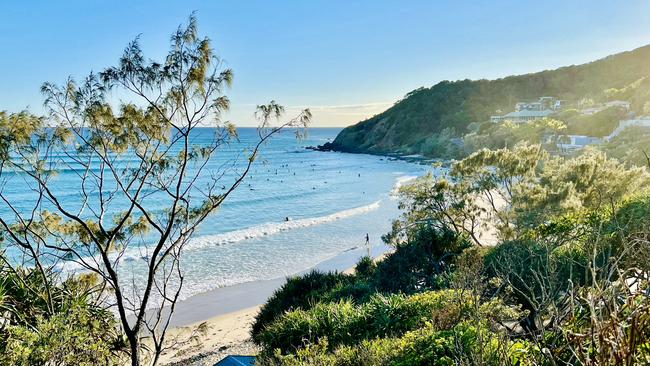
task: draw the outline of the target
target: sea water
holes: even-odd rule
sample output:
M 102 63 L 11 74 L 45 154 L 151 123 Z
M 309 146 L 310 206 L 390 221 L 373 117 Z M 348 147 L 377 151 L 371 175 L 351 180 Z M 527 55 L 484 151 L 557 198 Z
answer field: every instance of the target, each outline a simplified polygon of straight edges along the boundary
M 184 274 L 184 283 L 181 299 L 220 287 L 252 281 L 276 278 L 301 272 L 351 249 L 365 247 L 367 233 L 375 254 L 386 248 L 381 241 L 381 236 L 390 230 L 392 220 L 398 217 L 399 212 L 394 194 L 396 187 L 408 180 L 425 173 L 431 167 L 380 156 L 313 151 L 304 147 L 319 145 L 332 140 L 340 130 L 328 128 L 311 128 L 305 139 L 297 139 L 289 130 L 277 135 L 262 147 L 261 153 L 245 181 L 228 198 L 221 207 L 202 224 L 184 249 L 181 268 Z M 256 129 L 239 129 L 239 140 L 220 151 L 205 169 L 216 172 L 234 159 L 238 159 L 240 165 L 258 138 Z M 144 283 L 149 247 L 145 241 L 124 253 L 120 264 L 121 270 L 129 273 L 127 283 Z M 61 198 L 61 205 L 73 209 L 81 205 L 78 176 L 74 171 L 63 169 L 52 182 L 52 188 Z M 28 210 L 33 201 L 34 192 L 19 183 L 4 186 L 4 194 L 16 200 L 18 210 Z M 166 204 L 161 195 L 151 194 L 146 202 L 148 208 L 155 210 Z M 195 141 L 208 143 L 215 133 L 210 129 L 201 129 L 195 137 Z M 9 208 L 3 203 L 0 207 L 0 215 L 10 216 Z M 75 270 L 75 263 L 67 263 L 64 270 Z

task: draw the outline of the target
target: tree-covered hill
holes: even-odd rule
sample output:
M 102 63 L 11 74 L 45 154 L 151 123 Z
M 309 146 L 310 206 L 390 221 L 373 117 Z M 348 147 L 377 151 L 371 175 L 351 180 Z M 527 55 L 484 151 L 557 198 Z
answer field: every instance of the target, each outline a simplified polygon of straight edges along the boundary
M 511 76 L 495 80 L 475 80 L 443 81 L 429 88 L 420 88 L 412 91 L 386 111 L 344 129 L 331 144 L 326 144 L 325 149 L 350 152 L 389 153 L 419 153 L 434 157 L 440 149 L 440 136 L 463 135 L 471 122 L 484 122 L 499 110 L 509 111 L 517 101 L 534 100 L 541 96 L 552 96 L 569 101 L 575 101 L 586 97 L 601 98 L 607 88 L 622 88 L 650 74 L 650 45 L 633 50 L 613 55 L 587 64 L 575 65 L 523 75 Z

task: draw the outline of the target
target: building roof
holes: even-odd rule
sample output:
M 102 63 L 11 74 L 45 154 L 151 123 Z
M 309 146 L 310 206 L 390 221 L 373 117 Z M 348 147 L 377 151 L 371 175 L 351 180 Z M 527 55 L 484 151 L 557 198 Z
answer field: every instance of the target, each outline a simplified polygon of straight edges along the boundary
M 251 366 L 255 365 L 256 360 L 255 356 L 230 355 L 213 365 L 216 366 Z
M 537 117 L 545 117 L 553 113 L 553 111 L 551 110 L 543 110 L 539 111 L 533 110 L 521 110 L 519 111 L 511 112 L 502 117 L 507 118 L 514 118 Z

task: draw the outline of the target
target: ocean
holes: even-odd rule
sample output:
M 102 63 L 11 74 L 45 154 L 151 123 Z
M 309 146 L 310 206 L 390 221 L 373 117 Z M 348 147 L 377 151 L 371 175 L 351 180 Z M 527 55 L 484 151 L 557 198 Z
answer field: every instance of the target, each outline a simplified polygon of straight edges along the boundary
M 310 128 L 306 138 L 298 140 L 291 131 L 284 131 L 265 145 L 249 176 L 216 213 L 209 217 L 183 251 L 182 267 L 185 277 L 181 299 L 222 287 L 255 281 L 277 278 L 301 272 L 353 249 L 364 248 L 368 233 L 374 256 L 388 249 L 382 244 L 381 236 L 390 230 L 392 220 L 399 216 L 397 201 L 392 194 L 398 185 L 429 170 L 429 166 L 371 155 L 313 151 L 304 147 L 319 145 L 332 140 L 340 130 L 331 128 Z M 62 198 L 62 204 L 67 207 L 77 207 L 80 201 L 78 178 L 75 172 L 62 170 L 52 183 L 52 187 Z M 215 171 L 225 163 L 231 160 L 256 141 L 256 129 L 241 128 L 239 132 L 240 140 L 218 153 L 206 169 Z M 125 252 L 121 265 L 133 275 L 125 283 L 144 283 L 147 243 Z M 18 210 L 28 210 L 35 194 L 20 184 L 5 184 L 4 195 L 16 200 Z M 149 208 L 156 209 L 165 204 L 154 194 L 146 200 Z M 214 131 L 201 129 L 197 141 L 211 139 Z M 9 208 L 1 204 L 0 215 L 10 216 Z M 61 270 L 75 270 L 75 263 L 66 263 Z

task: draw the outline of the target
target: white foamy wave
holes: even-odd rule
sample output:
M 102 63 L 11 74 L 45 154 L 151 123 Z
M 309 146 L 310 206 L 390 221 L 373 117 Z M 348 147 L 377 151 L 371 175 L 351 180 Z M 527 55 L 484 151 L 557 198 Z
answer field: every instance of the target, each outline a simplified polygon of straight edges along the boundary
M 394 198 L 396 197 L 399 191 L 400 187 L 401 187 L 410 182 L 418 178 L 417 176 L 408 175 L 404 175 L 397 178 L 395 183 L 390 193 L 390 195 Z
M 191 240 L 185 248 L 188 249 L 196 249 L 233 243 L 245 240 L 258 238 L 286 231 L 318 225 L 342 219 L 361 214 L 378 209 L 381 201 L 377 201 L 368 205 L 341 211 L 325 216 L 292 220 L 283 222 L 277 222 L 267 223 L 252 227 L 220 234 L 208 235 L 197 237 Z
M 199 236 L 190 240 L 185 246 L 183 250 L 193 250 L 235 243 L 246 240 L 259 238 L 295 229 L 304 228 L 331 222 L 372 211 L 378 209 L 381 201 L 377 201 L 367 205 L 341 211 L 325 216 L 292 220 L 281 222 L 271 222 L 247 228 L 219 234 L 207 235 Z M 125 251 L 120 257 L 122 262 L 130 262 L 149 259 L 149 252 L 151 248 L 145 247 L 131 248 Z M 75 271 L 83 268 L 78 263 L 70 261 L 61 263 L 60 268 L 65 271 Z M 115 259 L 115 255 L 111 255 L 111 259 Z

